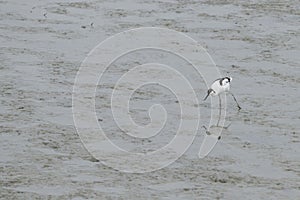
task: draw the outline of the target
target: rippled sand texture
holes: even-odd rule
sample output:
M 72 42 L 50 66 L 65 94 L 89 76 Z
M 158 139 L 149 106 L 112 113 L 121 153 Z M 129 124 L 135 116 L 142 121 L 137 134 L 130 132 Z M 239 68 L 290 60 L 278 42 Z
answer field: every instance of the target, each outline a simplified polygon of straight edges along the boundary
M 122 1 L 75 1 L 69 0 L 47 1 L 30 0 L 26 1 L 8 0 L 0 2 L 0 168 L 1 175 L 0 186 L 0 199 L 193 199 L 297 199 L 300 195 L 299 119 L 300 57 L 300 4 L 296 1 L 260 1 L 256 0 L 239 3 L 235 1 L 159 1 L 134 3 L 128 0 Z M 238 113 L 232 100 L 228 98 L 228 109 L 227 120 L 232 122 L 231 127 L 223 133 L 222 138 L 209 157 L 199 161 L 197 155 L 205 130 L 199 130 L 198 136 L 189 150 L 176 162 L 161 170 L 145 174 L 129 174 L 118 172 L 93 160 L 81 143 L 73 124 L 72 113 L 72 88 L 75 76 L 81 62 L 94 46 L 109 36 L 122 31 L 142 26 L 154 26 L 168 28 L 183 32 L 200 42 L 210 53 L 223 74 L 230 74 L 234 79 L 232 88 L 244 110 Z M 200 104 L 204 113 L 209 113 L 209 102 Z M 165 145 L 169 140 L 167 136 L 156 140 Z M 205 95 L 205 89 L 202 84 L 198 91 L 201 97 Z M 141 142 L 145 148 L 151 148 L 146 139 L 135 143 Z M 118 137 L 119 132 L 113 132 L 111 137 Z M 153 94 L 159 99 L 159 94 Z

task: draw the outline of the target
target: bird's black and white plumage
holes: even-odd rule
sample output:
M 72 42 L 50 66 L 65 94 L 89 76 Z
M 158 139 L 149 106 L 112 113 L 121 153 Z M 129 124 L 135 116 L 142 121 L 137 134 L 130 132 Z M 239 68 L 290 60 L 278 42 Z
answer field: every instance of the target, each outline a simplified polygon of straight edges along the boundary
M 226 92 L 230 93 L 234 99 L 234 100 L 237 104 L 238 109 L 240 110 L 241 108 L 238 103 L 236 99 L 233 94 L 229 92 L 230 88 L 230 83 L 232 82 L 232 78 L 230 77 L 222 77 L 224 78 L 220 78 L 214 81 L 209 89 L 208 89 L 206 97 L 203 99 L 206 100 L 210 95 L 213 96 L 218 96 L 223 93 Z
M 222 77 L 224 78 L 220 78 L 214 81 L 209 89 L 208 88 L 207 95 L 204 99 L 205 100 L 207 99 L 209 95 L 215 96 L 219 95 L 224 92 L 228 92 L 230 89 L 230 83 L 232 80 L 232 78 L 230 77 Z

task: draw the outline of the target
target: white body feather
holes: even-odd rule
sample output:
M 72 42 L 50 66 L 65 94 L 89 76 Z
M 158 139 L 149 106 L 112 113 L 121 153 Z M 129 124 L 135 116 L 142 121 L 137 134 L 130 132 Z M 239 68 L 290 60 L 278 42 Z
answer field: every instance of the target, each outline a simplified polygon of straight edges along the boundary
M 215 96 L 219 95 L 224 92 L 229 92 L 230 88 L 230 83 L 232 80 L 232 78 L 230 77 L 226 77 L 222 78 L 215 80 L 209 89 L 207 93 L 207 96 L 203 99 L 206 100 L 209 95 Z
M 216 96 L 224 92 L 228 92 L 230 89 L 230 84 L 228 80 L 226 79 L 222 81 L 222 86 L 220 83 L 220 79 L 219 79 L 215 81 L 214 81 L 210 88 L 215 92 L 212 92 L 211 94 L 212 96 Z

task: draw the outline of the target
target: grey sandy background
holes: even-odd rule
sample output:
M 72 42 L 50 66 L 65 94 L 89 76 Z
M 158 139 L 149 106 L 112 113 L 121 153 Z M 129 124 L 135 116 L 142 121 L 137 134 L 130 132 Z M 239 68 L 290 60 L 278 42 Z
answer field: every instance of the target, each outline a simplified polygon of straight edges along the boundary
M 300 54 L 300 4 L 296 1 L 180 1 L 73 1 L 1 0 L 0 5 L 0 172 L 0 199 L 7 199 L 243 199 L 297 199 L 300 195 L 299 116 Z M 234 78 L 233 89 L 244 109 L 238 114 L 230 100 L 228 108 L 228 118 L 232 123 L 231 127 L 223 133 L 221 140 L 209 157 L 199 160 L 197 155 L 203 134 L 202 130 L 189 150 L 177 161 L 164 169 L 145 174 L 128 174 L 116 171 L 92 159 L 81 143 L 74 127 L 72 116 L 72 89 L 75 76 L 81 62 L 94 46 L 109 36 L 129 29 L 144 26 L 153 26 L 169 28 L 185 33 L 201 43 L 209 52 L 223 74 L 229 74 Z

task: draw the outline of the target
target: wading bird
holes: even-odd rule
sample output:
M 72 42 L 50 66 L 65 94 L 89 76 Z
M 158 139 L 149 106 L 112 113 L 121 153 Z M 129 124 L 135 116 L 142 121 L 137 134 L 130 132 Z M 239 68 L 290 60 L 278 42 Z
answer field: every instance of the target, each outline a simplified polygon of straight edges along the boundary
M 234 95 L 229 91 L 230 89 L 230 83 L 232 80 L 232 78 L 230 77 L 222 77 L 224 78 L 220 78 L 214 81 L 211 86 L 208 90 L 207 92 L 207 96 L 204 98 L 204 102 L 210 95 L 213 96 L 218 96 L 219 98 L 219 108 L 221 113 L 221 99 L 219 95 L 223 93 L 227 93 L 231 94 L 234 100 L 235 101 L 239 111 L 241 108 L 236 99 Z M 217 125 L 217 127 L 219 123 L 218 121 Z

